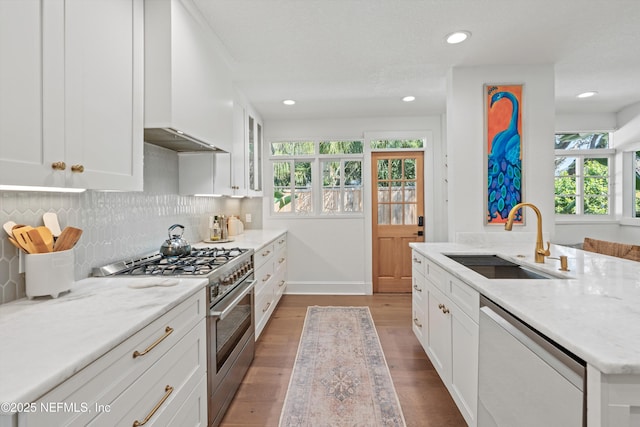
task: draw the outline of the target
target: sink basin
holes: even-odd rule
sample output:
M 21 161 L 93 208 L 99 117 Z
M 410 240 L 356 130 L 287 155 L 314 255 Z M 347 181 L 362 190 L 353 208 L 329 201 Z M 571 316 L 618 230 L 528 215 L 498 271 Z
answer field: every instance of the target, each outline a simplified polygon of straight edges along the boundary
M 488 254 L 463 255 L 451 254 L 446 256 L 451 259 L 487 278 L 492 279 L 551 279 L 555 277 L 539 272 L 537 272 L 502 258 L 496 255 Z

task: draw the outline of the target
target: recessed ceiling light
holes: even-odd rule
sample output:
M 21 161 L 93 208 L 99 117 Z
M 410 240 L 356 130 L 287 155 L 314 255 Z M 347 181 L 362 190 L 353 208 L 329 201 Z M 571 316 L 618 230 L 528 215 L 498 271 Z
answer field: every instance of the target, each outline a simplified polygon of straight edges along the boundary
M 294 105 L 296 103 L 295 100 L 288 99 L 283 101 L 283 104 L 289 106 Z
M 402 101 L 407 102 L 411 102 L 415 100 L 416 99 L 415 96 L 406 96 L 402 98 Z
M 452 44 L 456 44 L 460 43 L 464 41 L 471 36 L 471 33 L 467 31 L 457 31 L 455 32 L 450 34 L 446 36 L 446 39 L 447 43 Z
M 586 91 L 588 92 L 584 92 L 577 95 L 577 98 L 587 98 L 592 97 L 598 94 L 598 92 L 594 91 Z

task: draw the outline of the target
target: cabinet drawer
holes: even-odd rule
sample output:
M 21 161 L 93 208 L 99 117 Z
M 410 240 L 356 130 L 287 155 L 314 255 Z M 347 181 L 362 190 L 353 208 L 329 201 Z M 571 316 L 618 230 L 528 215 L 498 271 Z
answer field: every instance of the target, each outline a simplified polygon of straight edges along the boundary
M 412 253 L 412 273 L 416 274 L 420 274 L 424 276 L 426 273 L 426 261 L 425 257 L 418 253 L 417 251 L 413 250 Z
M 92 408 L 97 404 L 111 404 L 135 379 L 139 377 L 163 356 L 168 351 L 179 342 L 182 337 L 205 317 L 206 293 L 203 289 L 149 325 L 43 396 L 35 403 L 47 405 L 52 402 L 62 402 L 80 407 L 84 405 Z M 66 411 L 51 413 L 39 411 L 25 414 L 27 421 L 36 425 L 54 425 L 85 424 L 98 414 L 96 412 Z M 136 351 L 142 355 L 134 357 Z
M 272 260 L 275 252 L 274 246 L 274 242 L 272 242 L 255 251 L 254 256 L 254 264 L 256 269 L 260 268 L 263 265 L 267 263 Z
M 477 323 L 479 322 L 479 293 L 468 285 L 467 284 L 452 276 L 448 275 L 449 277 L 450 293 L 449 293 L 451 300 L 459 306 L 461 310 Z
M 425 259 L 426 266 L 425 267 L 425 277 L 433 284 L 444 293 L 448 293 L 448 286 L 449 286 L 447 281 L 448 277 L 447 273 L 441 268 L 434 263 L 430 261 Z
M 268 262 L 258 268 L 255 273 L 255 277 L 256 281 L 255 290 L 256 295 L 259 295 L 268 288 L 268 282 L 273 278 L 275 273 L 274 268 L 274 262 Z
M 275 248 L 276 252 L 280 250 L 284 247 L 286 247 L 287 242 L 287 238 L 286 234 L 284 234 L 280 236 L 275 240 Z
M 206 324 L 203 318 L 184 338 L 111 403 L 109 412 L 104 412 L 94 419 L 90 426 L 100 426 L 133 425 L 136 420 L 141 423 L 149 416 L 149 424 L 165 425 L 175 415 L 177 410 L 182 407 L 193 390 L 206 375 Z
M 427 326 L 425 322 L 425 317 L 424 312 L 419 305 L 414 304 L 412 309 L 413 313 L 412 320 L 412 328 L 416 336 L 423 347 L 424 347 Z
M 412 276 L 412 286 L 413 304 L 417 303 L 422 306 L 424 301 L 426 297 L 427 291 L 425 279 L 421 276 Z
M 278 272 L 285 270 L 286 270 L 287 256 L 287 250 L 286 246 L 284 246 L 279 249 L 276 253 L 275 258 L 274 256 L 275 271 Z
M 276 304 L 286 288 L 286 265 L 284 268 L 280 268 L 276 273 L 273 279 L 273 287 L 276 299 Z

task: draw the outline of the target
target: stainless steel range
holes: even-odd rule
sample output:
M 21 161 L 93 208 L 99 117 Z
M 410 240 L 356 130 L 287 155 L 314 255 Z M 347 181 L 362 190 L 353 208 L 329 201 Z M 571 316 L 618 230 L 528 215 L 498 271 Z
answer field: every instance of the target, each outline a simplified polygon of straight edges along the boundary
M 217 426 L 221 421 L 228 406 L 254 357 L 255 330 L 254 325 L 254 295 L 253 290 L 255 285 L 252 249 L 204 247 L 191 249 L 190 254 L 178 257 L 164 256 L 159 253 L 153 253 L 133 260 L 123 261 L 93 269 L 93 276 L 99 277 L 119 275 L 144 276 L 152 275 L 167 276 L 186 276 L 205 277 L 209 280 L 208 293 L 209 314 L 207 320 L 208 388 L 208 426 Z

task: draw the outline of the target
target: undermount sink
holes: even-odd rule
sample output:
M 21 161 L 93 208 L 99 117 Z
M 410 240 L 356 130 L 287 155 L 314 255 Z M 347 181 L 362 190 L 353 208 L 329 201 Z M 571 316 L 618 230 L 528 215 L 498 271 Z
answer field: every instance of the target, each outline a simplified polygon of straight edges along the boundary
M 496 255 L 488 254 L 460 255 L 456 254 L 444 255 L 449 258 L 487 278 L 492 279 L 553 279 L 554 276 L 532 270 L 502 258 Z

